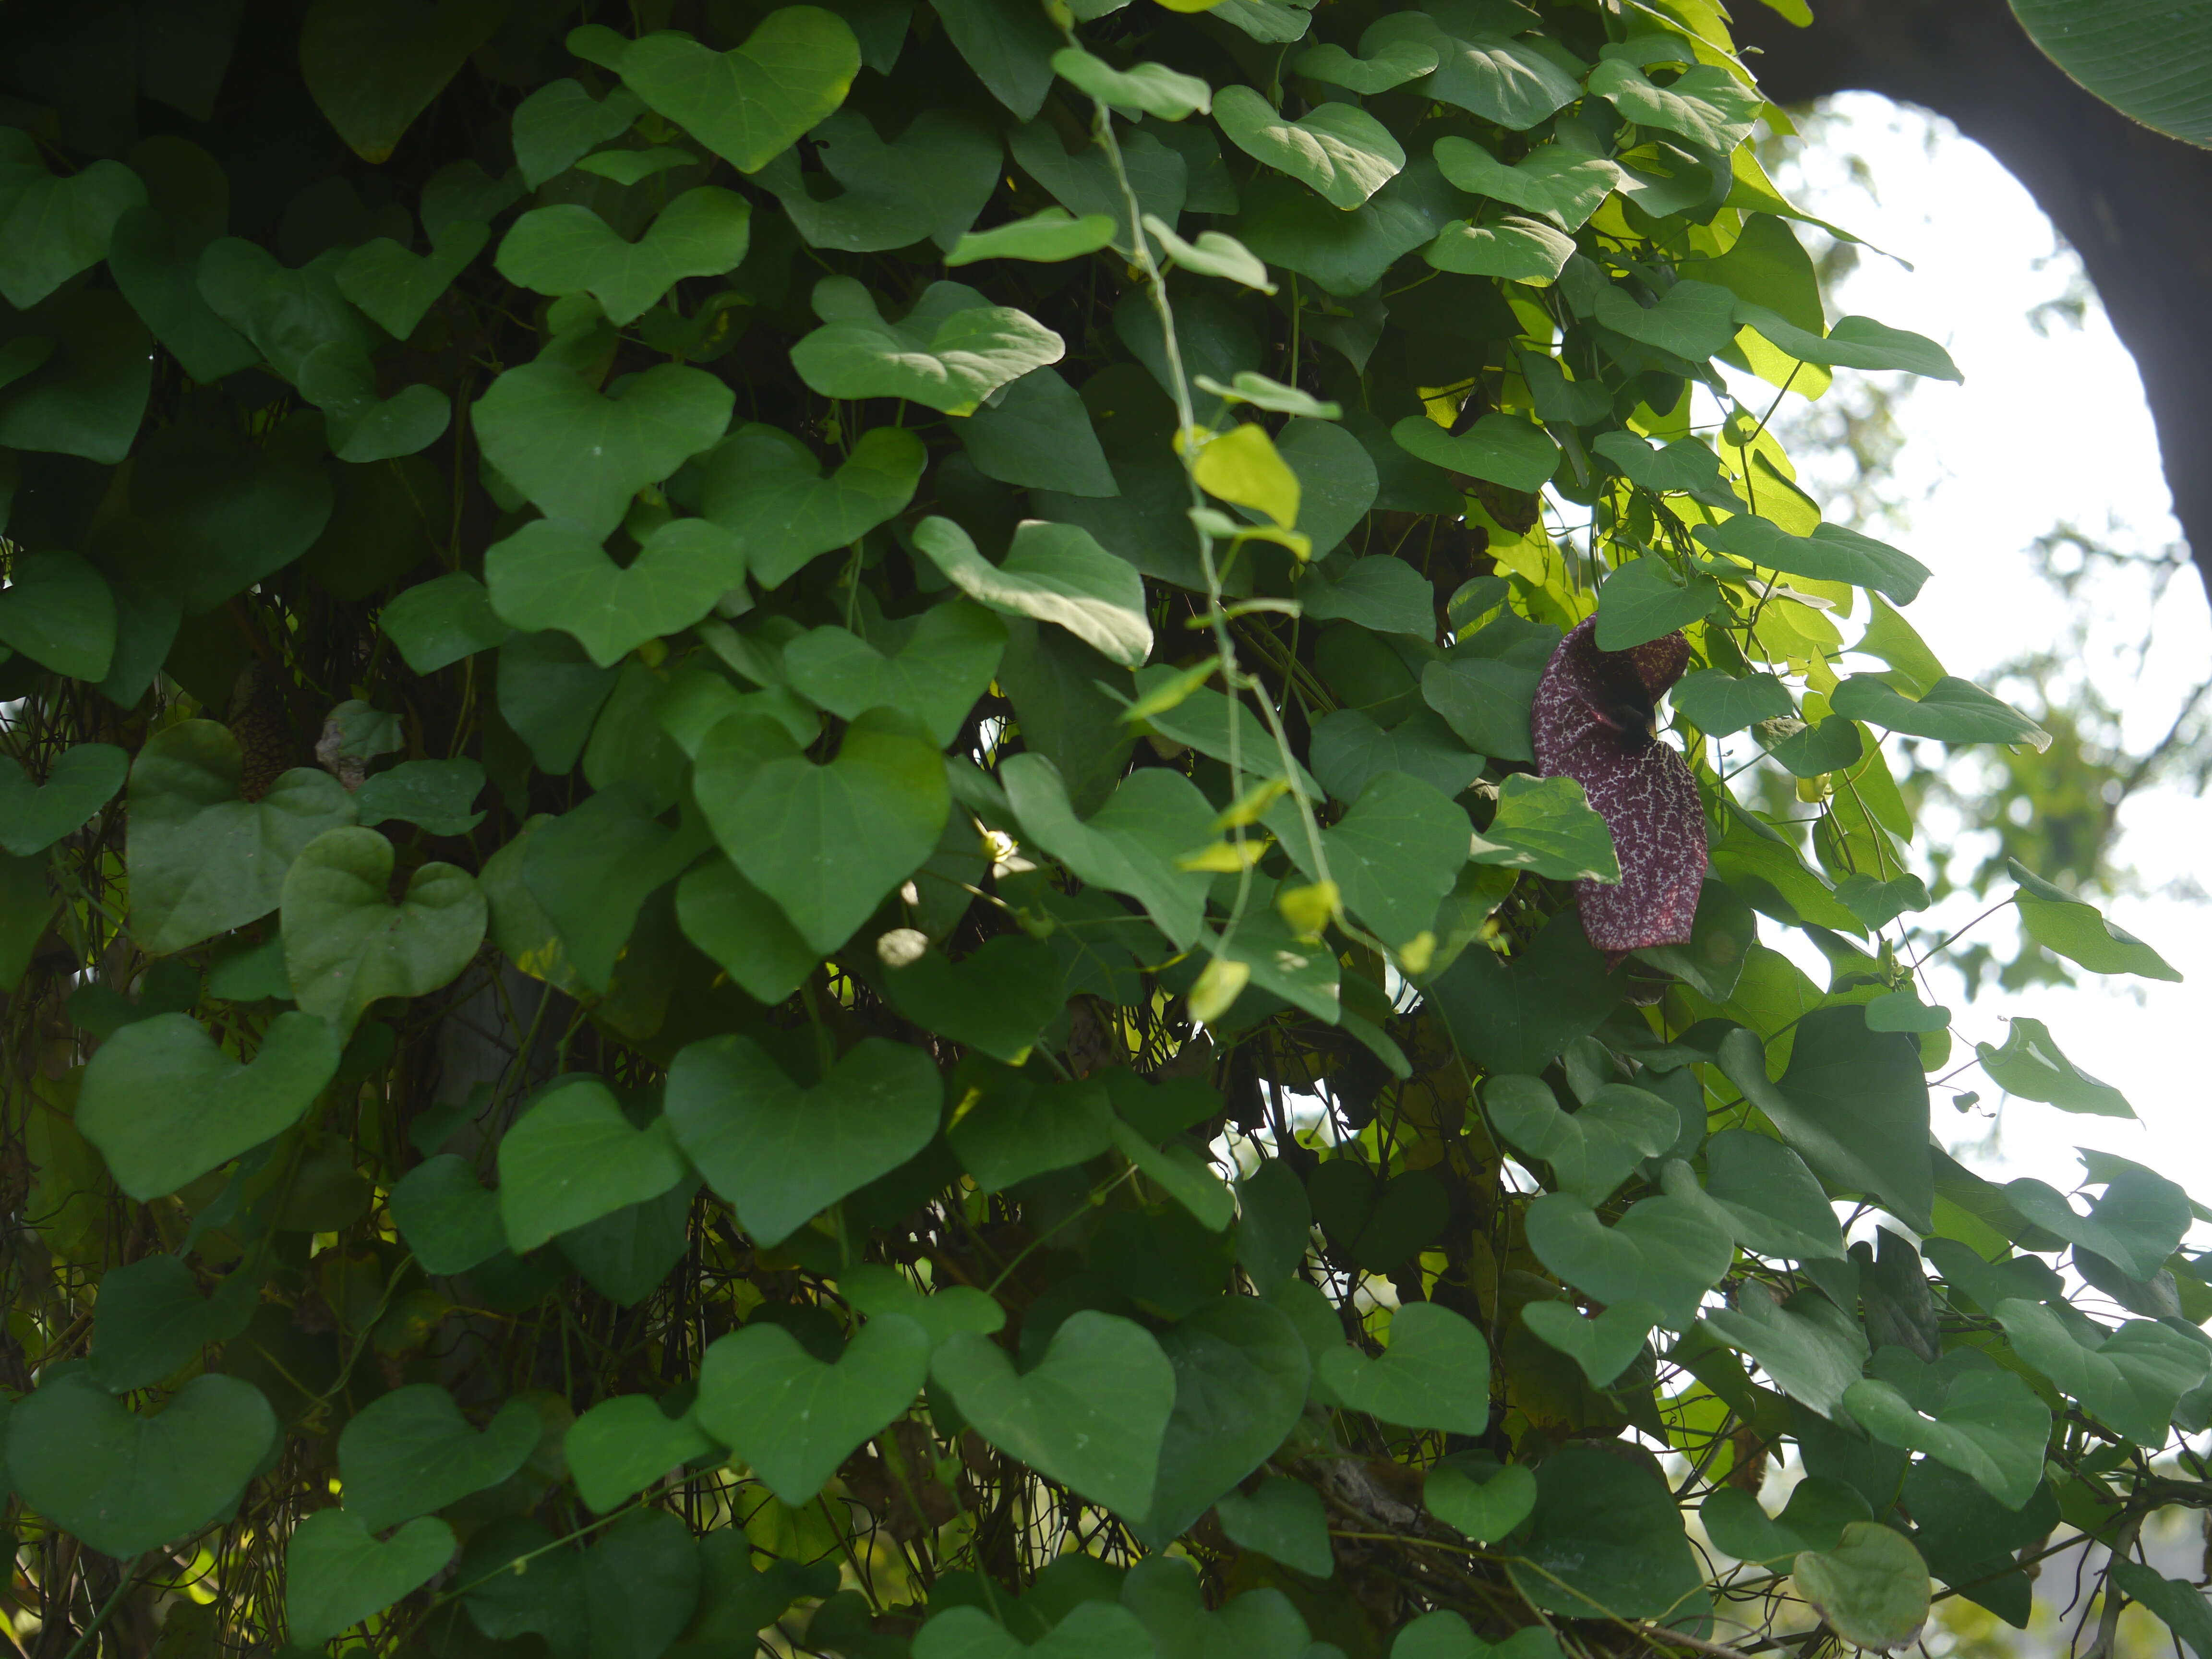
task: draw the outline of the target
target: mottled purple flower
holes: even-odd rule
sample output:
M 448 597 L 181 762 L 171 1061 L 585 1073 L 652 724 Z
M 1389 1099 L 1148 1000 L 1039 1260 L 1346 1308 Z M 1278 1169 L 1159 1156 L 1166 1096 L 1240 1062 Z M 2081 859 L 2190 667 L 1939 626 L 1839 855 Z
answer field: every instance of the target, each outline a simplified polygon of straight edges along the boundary
M 1707 861 L 1705 818 L 1694 781 L 1682 755 L 1656 736 L 1656 703 L 1688 665 L 1688 642 L 1679 631 L 1626 651 L 1602 652 L 1595 646 L 1594 617 L 1567 633 L 1548 663 L 1532 701 L 1532 743 L 1540 773 L 1575 779 L 1611 830 L 1622 872 L 1617 885 L 1583 879 L 1577 887 L 1582 925 L 1593 946 L 1609 953 L 1689 941 Z

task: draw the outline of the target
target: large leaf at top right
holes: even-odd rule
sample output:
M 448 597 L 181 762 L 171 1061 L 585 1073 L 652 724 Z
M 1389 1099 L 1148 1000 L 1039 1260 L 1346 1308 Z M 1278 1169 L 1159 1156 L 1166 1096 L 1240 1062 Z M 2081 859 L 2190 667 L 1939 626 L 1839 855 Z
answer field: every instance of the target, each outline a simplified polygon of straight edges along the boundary
M 2028 35 L 2072 80 L 2134 120 L 2199 147 L 2212 147 L 2212 15 L 2200 8 L 2175 7 L 2169 0 L 2012 0 L 2012 9 Z

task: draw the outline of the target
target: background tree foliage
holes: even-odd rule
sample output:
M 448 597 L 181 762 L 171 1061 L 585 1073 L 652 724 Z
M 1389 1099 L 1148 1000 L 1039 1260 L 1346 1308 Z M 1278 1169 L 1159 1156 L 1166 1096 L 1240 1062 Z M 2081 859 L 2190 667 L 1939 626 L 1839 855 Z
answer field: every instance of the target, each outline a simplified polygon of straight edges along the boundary
M 1822 309 L 1815 274 L 1749 143 L 1765 106 L 1710 5 L 1223 0 L 1208 10 L 969 0 L 801 6 L 202 2 L 10 10 L 0 152 L 0 477 L 6 479 L 0 848 L 8 1203 L 5 1465 L 17 1542 L 13 1629 L 27 1652 L 317 1650 L 623 1659 L 791 1648 L 854 1656 L 1464 1656 L 1902 1645 L 1951 1594 L 2015 1620 L 2062 1525 L 2114 1546 L 2104 1641 L 2125 1594 L 2208 1650 L 2198 1593 L 2125 1558 L 2147 1512 L 2212 1496 L 2174 1432 L 2212 1421 L 2212 1285 L 2180 1246 L 2193 1205 L 2159 1173 L 2093 1154 L 2078 1187 L 1981 1181 L 1930 1142 L 1930 1074 L 1975 1062 L 2012 1094 L 2074 1112 L 2130 1112 L 2032 1021 L 1969 1060 L 1918 990 L 1912 819 L 1877 737 L 2039 750 L 2042 730 L 1939 665 L 1902 615 L 1927 572 L 1901 551 L 1820 520 L 1767 418 L 1839 367 L 1955 374 L 1932 342 Z M 2090 972 L 2172 976 L 2155 951 L 2017 862 L 2009 895 L 2031 939 Z M 1795 928 L 1830 966 L 1822 985 L 1765 942 Z

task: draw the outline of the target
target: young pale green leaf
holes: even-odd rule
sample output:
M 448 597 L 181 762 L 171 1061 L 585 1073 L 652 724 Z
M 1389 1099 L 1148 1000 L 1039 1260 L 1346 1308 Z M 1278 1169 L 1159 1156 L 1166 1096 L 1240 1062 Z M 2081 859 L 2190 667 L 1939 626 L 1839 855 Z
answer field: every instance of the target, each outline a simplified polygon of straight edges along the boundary
M 833 275 L 817 283 L 812 302 L 823 324 L 791 348 L 791 362 L 806 384 L 823 396 L 845 398 L 902 398 L 953 416 L 970 416 L 991 394 L 1037 367 L 1059 362 L 1066 352 L 1061 337 L 1019 309 L 988 304 L 975 290 L 954 283 L 933 283 L 906 317 L 896 323 L 883 319 L 873 296 L 854 278 Z
M 701 1367 L 696 1415 L 702 1426 L 724 1441 L 785 1504 L 809 1504 L 855 1449 L 906 1411 L 928 1376 L 931 1346 L 927 1333 L 910 1319 L 892 1316 L 871 1320 L 861 1327 L 834 1364 L 826 1364 L 805 1352 L 790 1333 L 774 1324 L 754 1323 L 710 1345 Z
M 1061 1322 L 1037 1364 L 1018 1376 L 1009 1356 L 979 1334 L 958 1333 L 937 1349 L 929 1364 L 932 1378 L 986 1441 L 1126 1517 L 1143 1516 L 1154 1499 L 1158 1459 L 1179 1392 L 1175 1368 L 1158 1341 L 1139 1324 L 1117 1316 L 1085 1310 Z
M 526 1401 L 508 1400 L 480 1432 L 470 1425 L 448 1390 L 436 1383 L 407 1383 L 384 1394 L 348 1422 L 337 1440 L 345 1510 L 369 1531 L 379 1531 L 504 1481 L 520 1467 L 538 1444 L 541 1427 L 536 1410 Z
M 416 868 L 398 903 L 386 900 L 395 859 L 392 843 L 371 829 L 342 828 L 327 831 L 299 852 L 285 878 L 281 909 L 287 969 L 295 1000 L 302 1011 L 328 1019 L 343 1041 L 372 1003 L 383 997 L 415 997 L 445 986 L 466 967 L 483 939 L 488 918 L 487 902 L 473 876 L 452 865 L 433 862 Z
M 770 12 L 737 48 L 719 53 L 675 31 L 650 33 L 629 45 L 616 64 L 627 87 L 657 113 L 679 125 L 742 173 L 755 173 L 840 106 L 861 64 L 859 43 L 845 19 L 819 7 L 798 4 Z
M 406 1523 L 387 1540 L 379 1541 L 357 1516 L 338 1507 L 313 1512 L 295 1528 L 287 1546 L 285 1624 L 291 1642 L 302 1646 L 320 1645 L 385 1609 L 428 1581 L 452 1560 L 459 1547 L 452 1528 L 443 1520 L 426 1516 Z
M 685 1167 L 667 1117 L 654 1118 L 644 1130 L 632 1127 L 605 1085 L 588 1079 L 555 1085 L 519 1118 L 498 1143 L 499 1204 L 509 1244 L 518 1254 L 535 1249 L 555 1236 L 657 1195 L 683 1179 Z
M 128 1024 L 103 1043 L 86 1069 L 75 1122 L 85 1139 L 99 1149 L 118 1187 L 142 1201 L 165 1195 L 296 1124 L 337 1071 L 339 1046 L 326 1022 L 307 1012 L 284 1012 L 270 1024 L 251 1065 L 242 1065 L 222 1050 L 203 1026 L 185 1013 L 163 1013 Z
M 6 1421 L 6 1462 L 15 1492 L 38 1513 L 103 1553 L 125 1561 L 186 1536 L 233 1513 L 246 1486 L 278 1438 L 278 1425 L 264 1396 L 250 1383 L 234 1376 L 204 1373 L 176 1390 L 159 1413 L 137 1414 L 82 1373 L 64 1373 L 15 1403 Z
M 741 1035 L 695 1042 L 679 1052 L 671 1067 L 666 1090 L 667 1119 L 677 1141 L 714 1190 L 732 1203 L 746 1231 L 764 1247 L 779 1243 L 817 1212 L 905 1162 L 925 1146 L 937 1131 L 943 1098 L 943 1085 L 924 1050 L 869 1038 L 846 1054 L 827 1077 L 810 1089 L 797 1085 L 758 1044 Z

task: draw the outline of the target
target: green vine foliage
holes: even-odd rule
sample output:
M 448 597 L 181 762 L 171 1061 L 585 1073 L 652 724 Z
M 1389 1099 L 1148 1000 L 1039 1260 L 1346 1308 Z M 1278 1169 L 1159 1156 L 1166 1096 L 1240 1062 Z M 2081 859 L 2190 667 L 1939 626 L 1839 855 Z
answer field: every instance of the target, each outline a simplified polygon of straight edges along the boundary
M 2061 1523 L 2114 1546 L 2102 1632 L 2133 1597 L 2205 1650 L 2198 1593 L 2128 1558 L 2150 1508 L 2208 1499 L 2175 1436 L 2212 1419 L 2212 1290 L 2180 1246 L 2193 1206 L 2164 1176 L 2099 1155 L 2075 1188 L 1978 1179 L 1931 1142 L 1930 1077 L 1977 1064 L 2012 1095 L 2066 1112 L 2130 1113 L 2032 1021 L 1968 1054 L 1923 991 L 1911 825 L 1879 738 L 2039 747 L 2032 721 L 1942 670 L 1901 613 L 1927 573 L 1903 552 L 1820 521 L 1765 417 L 1842 367 L 1955 376 L 1939 346 L 1860 317 L 1828 324 L 1795 220 L 1747 146 L 1765 106 L 1711 3 L 939 0 L 100 3 L 7 11 L 0 155 L 0 742 L 11 1628 L 41 1656 L 229 1650 L 617 1659 L 741 1654 L 1461 1658 L 1904 1644 L 1941 1591 L 2024 1621 L 2033 1564 Z M 2020 926 L 2086 971 L 2173 976 L 2154 950 L 2016 865 Z

